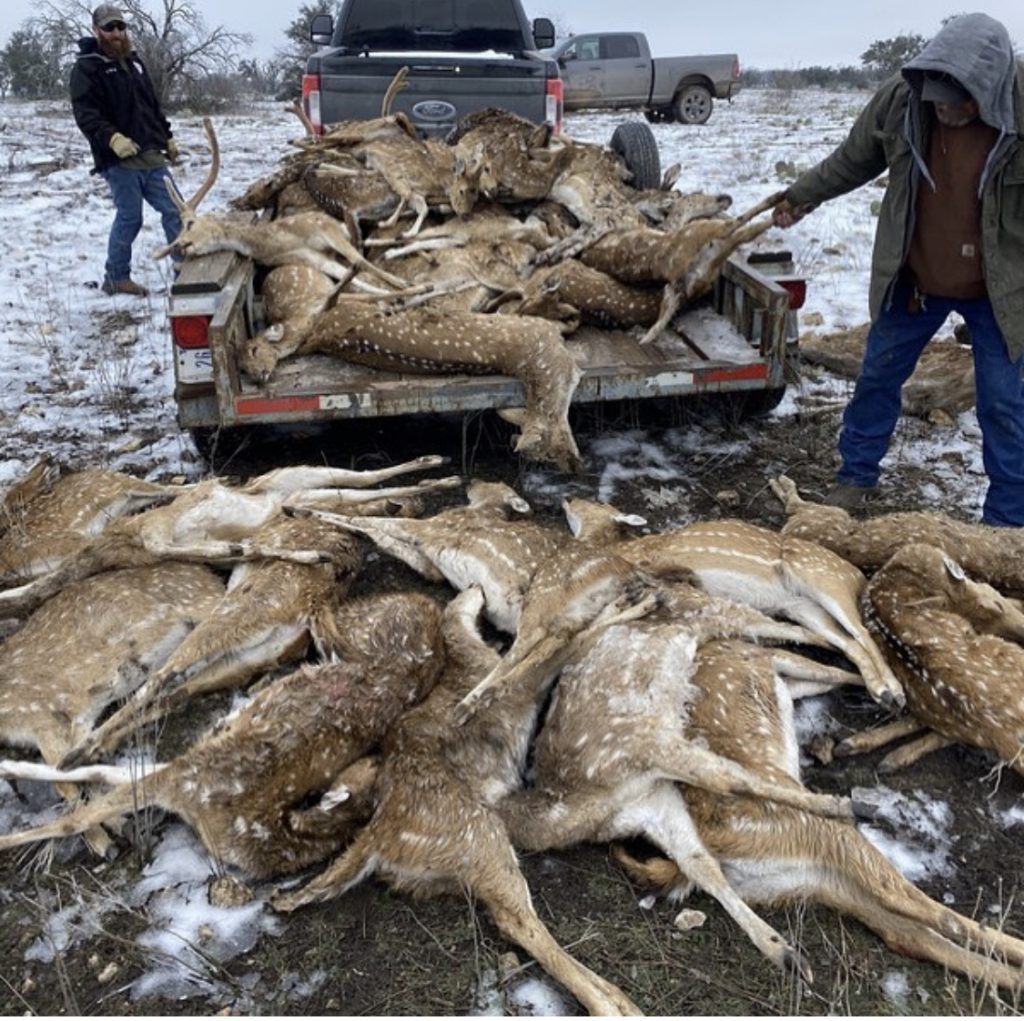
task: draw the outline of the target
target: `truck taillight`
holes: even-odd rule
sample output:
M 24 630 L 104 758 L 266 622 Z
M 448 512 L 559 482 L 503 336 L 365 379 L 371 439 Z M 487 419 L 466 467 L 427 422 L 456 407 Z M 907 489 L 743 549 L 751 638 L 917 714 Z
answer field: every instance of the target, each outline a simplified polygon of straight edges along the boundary
M 551 125 L 555 134 L 561 133 L 562 127 L 563 105 L 564 93 L 562 80 L 558 78 L 547 78 L 546 89 L 545 122 Z
M 323 127 L 321 109 L 321 86 L 319 74 L 304 74 L 302 80 L 302 101 L 305 111 L 317 134 L 323 134 Z
M 795 310 L 799 309 L 804 305 L 806 298 L 806 280 L 795 278 L 782 279 L 776 278 L 775 282 L 781 285 L 787 292 L 789 296 L 789 310 Z
M 185 349 L 195 349 L 209 347 L 209 325 L 211 316 L 176 316 L 171 318 L 172 337 L 176 346 Z
M 734 60 L 732 70 L 732 77 L 733 81 L 737 81 L 740 76 L 740 63 L 738 58 Z

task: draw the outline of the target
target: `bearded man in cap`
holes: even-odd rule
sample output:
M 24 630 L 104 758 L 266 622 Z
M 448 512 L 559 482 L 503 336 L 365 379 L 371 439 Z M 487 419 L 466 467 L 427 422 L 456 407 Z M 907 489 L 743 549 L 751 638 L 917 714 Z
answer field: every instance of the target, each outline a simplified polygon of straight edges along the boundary
M 983 524 L 1024 527 L 1024 65 L 1018 62 L 1004 25 L 978 12 L 952 18 L 915 58 L 875 93 L 846 138 L 830 156 L 795 180 L 772 215 L 777 226 L 789 227 L 821 203 L 859 187 L 889 170 L 877 227 L 870 282 L 871 329 L 854 395 L 845 409 L 839 443 L 841 466 L 825 502 L 852 510 L 863 506 L 877 486 L 879 467 L 900 414 L 900 392 L 929 340 L 954 311 L 964 318 L 971 336 L 984 467 L 989 481 L 982 514 Z
M 132 245 L 143 224 L 143 200 L 160 213 L 163 229 L 169 243 L 181 232 L 181 219 L 164 183 L 171 180 L 168 165 L 178 159 L 178 149 L 146 68 L 132 47 L 123 11 L 114 5 L 102 4 L 92 12 L 92 35 L 79 40 L 79 54 L 70 77 L 71 104 L 77 125 L 89 141 L 94 161 L 93 173 L 99 173 L 108 184 L 115 207 L 115 217 L 110 231 L 102 290 L 107 294 L 147 295 L 146 289 L 131 279 Z

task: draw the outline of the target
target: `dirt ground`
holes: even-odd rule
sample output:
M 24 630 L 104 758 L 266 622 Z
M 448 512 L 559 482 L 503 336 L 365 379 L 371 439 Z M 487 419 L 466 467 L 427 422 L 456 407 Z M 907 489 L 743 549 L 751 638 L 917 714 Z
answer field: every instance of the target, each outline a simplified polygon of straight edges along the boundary
M 183 1000 L 129 999 L 125 986 L 148 965 L 134 937 L 145 925 L 138 908 L 103 915 L 100 933 L 73 946 L 53 965 L 23 960 L 50 912 L 77 897 L 99 897 L 139 870 L 143 854 L 126 846 L 113 863 L 96 863 L 79 843 L 68 844 L 44 867 L 37 856 L 0 855 L 0 1010 L 5 1014 L 312 1014 L 385 1015 L 514 1012 L 523 1008 L 486 995 L 488 988 L 512 988 L 525 975 L 544 975 L 499 935 L 486 916 L 464 897 L 415 902 L 371 880 L 341 898 L 282 919 L 278 935 L 263 935 L 252 950 L 211 970 L 219 982 L 216 994 Z M 582 847 L 565 853 L 524 855 L 522 862 L 538 911 L 561 944 L 592 969 L 622 987 L 647 1013 L 659 1015 L 1019 1013 L 1020 1003 L 993 1000 L 966 980 L 896 955 L 859 923 L 813 905 L 763 912 L 767 920 L 804 951 L 816 974 L 809 986 L 772 969 L 713 900 L 697 893 L 689 905 L 707 913 L 705 926 L 683 933 L 672 925 L 677 908 L 661 900 L 649 908 L 604 847 Z M 953 872 L 921 883 L 928 895 L 992 923 L 1001 917 L 1008 931 L 1023 934 L 1021 827 L 1000 831 L 991 809 L 1022 803 L 1024 778 L 1006 772 L 998 783 L 990 776 L 991 762 L 978 752 L 950 748 L 881 781 L 899 792 L 921 790 L 950 806 Z M 678 454 L 692 512 L 702 518 L 734 516 L 778 527 L 784 518 L 766 483 L 770 476 L 785 471 L 809 497 L 822 492 L 832 476 L 838 411 L 808 415 L 795 413 L 742 423 L 726 408 L 711 429 L 745 440 L 733 454 Z M 430 429 L 363 429 L 303 440 L 302 457 L 367 467 L 366 450 L 384 449 L 397 460 L 423 452 L 447 452 L 466 474 L 513 481 L 547 514 L 557 510 L 529 488 L 533 475 L 507 454 L 499 427 L 481 418 L 462 431 L 457 424 L 433 423 Z M 627 426 L 641 426 L 656 440 L 660 429 L 684 421 L 691 412 L 675 403 L 638 411 L 628 407 L 581 415 L 575 424 L 585 446 L 596 437 Z M 254 436 L 242 452 L 222 443 L 219 468 L 244 474 L 294 456 L 294 438 Z M 806 782 L 815 790 L 842 791 L 878 783 L 877 755 L 807 769 Z M 834 696 L 828 708 L 843 733 L 882 719 L 881 713 L 854 691 Z M 372 561 L 358 591 L 424 585 L 403 567 L 382 557 Z M 672 504 L 653 510 L 635 483 L 624 484 L 617 502 L 623 510 L 644 513 L 655 528 L 674 520 Z M 910 482 L 896 469 L 875 506 L 880 511 L 900 509 Z M 168 726 L 160 754 L 168 754 L 194 722 L 189 717 Z M 225 704 L 221 696 L 193 713 L 211 713 Z M 119 965 L 116 980 L 103 975 L 112 961 Z M 493 981 L 496 973 L 510 978 L 503 986 Z M 150 833 L 167 823 L 152 819 Z M 579 1011 L 567 995 L 565 1010 Z

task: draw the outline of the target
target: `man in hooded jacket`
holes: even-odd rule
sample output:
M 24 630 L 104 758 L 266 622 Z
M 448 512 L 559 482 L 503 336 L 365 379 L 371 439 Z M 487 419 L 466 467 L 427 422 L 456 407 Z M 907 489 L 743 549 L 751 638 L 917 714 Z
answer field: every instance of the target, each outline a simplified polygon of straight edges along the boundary
M 845 411 L 839 443 L 841 465 L 826 501 L 852 510 L 861 507 L 877 485 L 879 468 L 900 413 L 900 392 L 929 340 L 953 311 L 963 316 L 971 334 L 984 467 L 989 480 L 981 521 L 991 525 L 1024 527 L 1024 72 L 1003 24 L 978 12 L 953 18 L 899 74 L 882 85 L 857 119 L 847 138 L 822 162 L 799 177 L 773 212 L 774 223 L 787 228 L 823 202 L 855 189 L 889 170 L 876 233 L 870 283 L 871 328 L 855 392 Z
M 132 48 L 122 10 L 110 4 L 100 4 L 92 14 L 92 35 L 79 40 L 79 54 L 70 77 L 70 93 L 75 121 L 88 140 L 94 160 L 93 173 L 99 173 L 107 181 L 115 206 L 115 216 L 109 236 L 103 290 L 107 294 L 147 295 L 146 289 L 130 278 L 132 245 L 143 224 L 143 200 L 159 212 L 167 242 L 173 241 L 181 231 L 181 219 L 164 183 L 171 180 L 168 164 L 177 159 L 178 151 L 168 119 L 164 116 L 146 68 Z

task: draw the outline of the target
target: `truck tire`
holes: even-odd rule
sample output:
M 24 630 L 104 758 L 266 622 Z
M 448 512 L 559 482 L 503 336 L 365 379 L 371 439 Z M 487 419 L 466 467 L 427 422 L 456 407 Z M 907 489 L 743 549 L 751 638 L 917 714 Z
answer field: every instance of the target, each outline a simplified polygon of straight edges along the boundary
M 638 190 L 655 189 L 661 185 L 660 158 L 657 143 L 648 125 L 640 121 L 629 121 L 621 123 L 615 130 L 610 141 L 610 148 L 622 158 L 632 175 L 631 185 Z
M 676 120 L 680 123 L 687 124 L 703 124 L 708 120 L 712 112 L 713 102 L 711 92 L 705 86 L 697 84 L 685 85 L 676 96 L 674 101 L 673 108 Z

